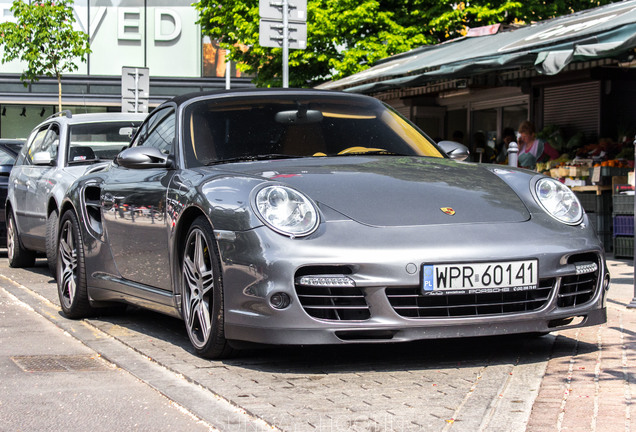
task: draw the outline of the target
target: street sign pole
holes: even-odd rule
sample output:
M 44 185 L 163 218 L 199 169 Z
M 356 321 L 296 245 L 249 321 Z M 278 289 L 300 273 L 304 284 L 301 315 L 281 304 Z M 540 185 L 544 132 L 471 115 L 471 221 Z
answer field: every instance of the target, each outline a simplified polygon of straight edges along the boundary
M 283 0 L 283 11 L 282 15 L 283 21 L 283 51 L 282 55 L 283 81 L 283 88 L 289 88 L 289 66 L 288 62 L 289 50 L 289 30 L 288 13 L 289 7 L 288 0 Z
M 122 112 L 143 113 L 148 113 L 149 91 L 149 69 L 138 67 L 122 67 L 122 81 L 121 85 L 122 91 Z
M 135 84 L 135 96 L 134 107 L 135 113 L 140 112 L 138 111 L 139 101 L 139 69 L 135 68 L 134 76 Z
M 305 49 L 307 42 L 307 0 L 259 0 L 259 13 L 260 17 L 259 28 L 259 44 L 264 47 L 282 48 L 282 68 L 283 88 L 289 88 L 289 49 Z

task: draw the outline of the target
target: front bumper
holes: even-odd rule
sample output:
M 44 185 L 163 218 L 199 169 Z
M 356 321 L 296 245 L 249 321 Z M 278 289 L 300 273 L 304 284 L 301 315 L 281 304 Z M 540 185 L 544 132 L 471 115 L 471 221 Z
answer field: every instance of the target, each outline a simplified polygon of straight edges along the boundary
M 230 339 L 272 344 L 320 344 L 381 342 L 542 332 L 606 323 L 605 296 L 609 283 L 602 246 L 591 228 L 584 226 L 575 227 L 565 226 L 539 214 L 530 222 L 505 224 L 441 225 L 426 227 L 374 228 L 347 221 L 325 223 L 315 234 L 306 238 L 290 239 L 263 227 L 248 232 L 218 233 L 223 272 L 226 338 Z M 445 307 L 445 316 L 431 316 L 417 294 L 421 285 L 421 269 L 423 264 L 521 260 L 538 259 L 541 294 L 531 293 L 528 307 L 516 308 L 516 297 L 467 297 L 459 308 Z M 328 293 L 323 312 L 310 308 L 295 282 L 299 274 L 343 274 L 355 281 L 357 299 L 348 304 L 349 292 L 336 295 Z M 390 294 L 396 290 L 405 290 L 415 293 L 414 306 L 425 311 L 413 315 L 400 312 Z M 277 310 L 270 302 L 272 294 L 286 293 L 292 301 L 287 308 Z M 597 271 L 582 278 L 575 274 L 575 263 L 597 263 Z M 479 306 L 491 301 L 508 304 L 499 311 Z M 455 297 L 448 299 L 449 306 L 460 300 Z M 357 312 L 363 303 L 362 314 Z

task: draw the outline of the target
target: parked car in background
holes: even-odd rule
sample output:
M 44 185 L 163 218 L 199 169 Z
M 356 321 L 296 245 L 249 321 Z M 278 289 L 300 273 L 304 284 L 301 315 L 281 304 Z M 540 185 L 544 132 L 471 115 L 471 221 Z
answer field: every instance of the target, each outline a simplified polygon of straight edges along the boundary
M 138 131 L 131 145 L 104 169 L 81 177 L 70 187 L 61 208 L 57 268 L 58 293 L 64 315 L 80 319 L 113 302 L 126 302 L 182 318 L 194 350 L 203 357 L 222 358 L 248 343 L 305 344 L 383 343 L 426 339 L 528 333 L 536 334 L 604 323 L 609 276 L 601 243 L 575 195 L 560 182 L 535 172 L 496 165 L 464 163 L 451 159 L 467 155 L 460 144 L 446 146 L 446 153 L 414 125 L 379 100 L 367 96 L 310 90 L 248 90 L 183 95 L 166 102 L 153 111 Z
M 0 139 L 0 245 L 6 245 L 6 237 L 5 206 L 7 195 L 8 181 L 11 170 L 13 167 L 18 154 L 24 144 L 25 140 L 13 139 Z
M 67 188 L 75 179 L 87 172 L 101 169 L 123 149 L 128 146 L 133 133 L 147 115 L 143 114 L 107 113 L 73 115 L 70 111 L 64 111 L 48 118 L 33 130 L 18 156 L 10 175 L 5 212 L 7 224 L 7 250 L 9 265 L 13 267 L 27 267 L 33 265 L 37 253 L 45 252 L 51 270 L 55 268 L 59 206 Z

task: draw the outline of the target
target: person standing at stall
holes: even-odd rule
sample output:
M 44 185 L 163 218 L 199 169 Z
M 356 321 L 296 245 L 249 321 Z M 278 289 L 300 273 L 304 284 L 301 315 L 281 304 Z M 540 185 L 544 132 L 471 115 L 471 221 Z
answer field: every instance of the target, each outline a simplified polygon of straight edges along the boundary
M 518 153 L 518 166 L 521 167 L 531 169 L 535 169 L 537 161 L 540 159 L 544 151 L 544 145 L 543 141 L 537 138 L 534 124 L 529 121 L 523 121 L 520 125 L 518 131 L 518 144 L 519 148 Z

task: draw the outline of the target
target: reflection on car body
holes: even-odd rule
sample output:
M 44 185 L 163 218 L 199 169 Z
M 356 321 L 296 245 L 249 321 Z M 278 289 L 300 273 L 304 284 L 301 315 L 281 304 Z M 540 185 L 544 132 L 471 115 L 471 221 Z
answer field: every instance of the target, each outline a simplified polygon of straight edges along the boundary
M 149 115 L 128 147 L 103 170 L 83 176 L 71 185 L 61 206 L 57 268 L 58 291 L 64 314 L 77 319 L 116 302 L 130 303 L 183 318 L 190 341 L 199 355 L 214 358 L 228 356 L 244 343 L 291 344 L 325 344 L 394 342 L 434 338 L 545 332 L 606 322 L 605 296 L 609 283 L 603 248 L 573 192 L 552 179 L 527 170 L 459 162 L 448 157 L 426 135 L 386 105 L 370 97 L 308 90 L 241 90 L 184 95 L 166 102 Z M 445 148 L 460 160 L 466 151 Z

